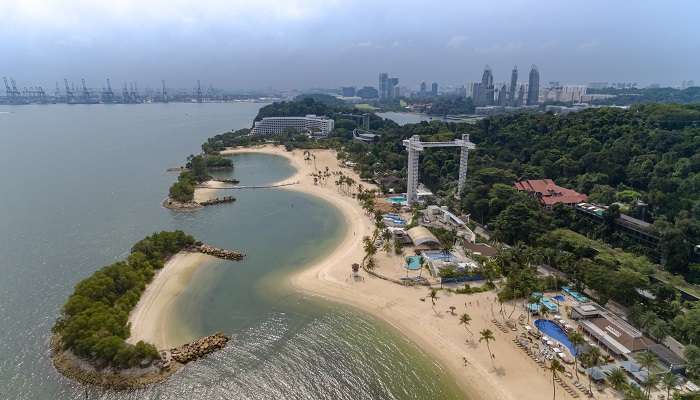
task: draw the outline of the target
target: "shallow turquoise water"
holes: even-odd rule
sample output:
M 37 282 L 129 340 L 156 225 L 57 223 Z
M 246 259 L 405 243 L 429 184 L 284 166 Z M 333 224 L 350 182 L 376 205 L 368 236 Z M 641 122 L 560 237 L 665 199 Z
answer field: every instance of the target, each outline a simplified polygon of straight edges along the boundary
M 260 104 L 226 104 L 66 105 L 0 107 L 0 179 L 5 189 L 0 197 L 0 378 L 1 398 L 14 399 L 212 399 L 449 399 L 462 397 L 444 373 L 414 346 L 381 323 L 344 307 L 309 300 L 276 284 L 277 277 L 303 266 L 333 247 L 343 229 L 338 212 L 320 199 L 291 191 L 270 190 L 235 193 L 237 203 L 206 208 L 194 213 L 175 213 L 159 206 L 175 176 L 164 169 L 180 165 L 207 137 L 226 130 L 249 126 Z M 99 267 L 124 257 L 133 243 L 148 234 L 163 229 L 182 229 L 214 245 L 243 249 L 249 257 L 242 263 L 216 261 L 196 273 L 188 290 L 178 302 L 179 325 L 187 336 L 222 330 L 233 337 L 232 346 L 188 367 L 164 383 L 137 392 L 116 392 L 87 389 L 60 376 L 51 366 L 48 349 L 49 332 L 61 306 L 77 282 Z M 244 184 L 276 181 L 290 175 L 293 169 L 280 157 L 240 155 L 234 173 Z

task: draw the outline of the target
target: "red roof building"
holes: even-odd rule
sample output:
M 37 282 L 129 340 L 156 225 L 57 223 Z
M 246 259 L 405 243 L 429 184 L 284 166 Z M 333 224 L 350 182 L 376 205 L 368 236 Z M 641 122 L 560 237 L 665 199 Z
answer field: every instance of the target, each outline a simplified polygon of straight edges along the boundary
M 558 186 L 550 179 L 543 179 L 541 180 L 528 180 L 516 182 L 514 186 L 518 191 L 525 191 L 537 197 L 537 198 L 542 205 L 548 208 L 561 203 L 572 206 L 578 203 L 587 201 L 587 196 L 570 189 L 565 188 Z

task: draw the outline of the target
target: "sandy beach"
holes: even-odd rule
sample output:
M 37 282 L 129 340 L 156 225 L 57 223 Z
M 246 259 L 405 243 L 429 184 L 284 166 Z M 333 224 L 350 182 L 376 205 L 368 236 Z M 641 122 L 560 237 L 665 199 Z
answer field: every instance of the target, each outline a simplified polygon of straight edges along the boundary
M 141 340 L 152 343 L 159 349 L 167 349 L 181 344 L 168 330 L 168 317 L 171 313 L 170 309 L 179 294 L 185 289 L 196 270 L 213 257 L 199 253 L 181 252 L 172 257 L 156 275 L 153 280 L 148 286 L 128 319 L 131 324 L 131 335 L 127 341 L 134 344 Z
M 491 307 L 495 297 L 495 292 L 472 295 L 454 295 L 441 291 L 434 310 L 430 301 L 421 301 L 429 290 L 425 287 L 405 287 L 362 273 L 364 280 L 354 280 L 351 276 L 351 264 L 362 260 L 364 254 L 361 241 L 363 236 L 372 234 L 373 225 L 356 200 L 340 192 L 332 182 L 325 185 L 315 185 L 310 173 L 328 168 L 332 171 L 340 170 L 360 183 L 359 176 L 349 168 L 340 168 L 334 150 L 314 150 L 315 162 L 304 161 L 302 149 L 287 153 L 282 147 L 262 146 L 253 148 L 227 150 L 222 154 L 249 153 L 274 154 L 288 158 L 298 172 L 286 181 L 299 181 L 296 185 L 285 187 L 285 190 L 297 190 L 317 196 L 331 203 L 341 211 L 347 223 L 347 229 L 340 245 L 325 258 L 290 277 L 290 284 L 303 293 L 353 306 L 390 324 L 432 357 L 457 383 L 470 399 L 509 399 L 538 400 L 552 396 L 551 373 L 540 368 L 512 342 L 514 335 L 501 333 L 492 323 Z M 147 340 L 162 348 L 170 345 L 163 330 L 167 309 L 189 279 L 201 255 L 188 254 L 175 257 L 156 277 L 132 314 L 132 341 Z M 478 331 L 486 328 L 493 330 L 496 340 L 490 344 L 496 359 L 491 359 L 484 343 L 478 343 Z M 474 337 L 459 323 L 458 315 L 466 311 L 473 318 L 469 328 Z M 557 399 L 571 399 L 570 395 L 558 386 Z M 449 306 L 455 306 L 457 315 L 449 313 Z

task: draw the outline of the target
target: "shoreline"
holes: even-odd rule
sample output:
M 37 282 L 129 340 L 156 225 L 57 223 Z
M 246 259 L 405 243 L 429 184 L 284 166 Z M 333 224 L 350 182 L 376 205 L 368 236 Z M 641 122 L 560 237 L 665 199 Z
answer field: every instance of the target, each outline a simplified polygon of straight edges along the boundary
M 215 258 L 201 253 L 187 252 L 180 252 L 172 257 L 156 274 L 129 315 L 129 322 L 131 326 L 131 334 L 127 342 L 135 345 L 140 339 L 152 344 L 159 350 L 171 348 L 183 344 L 182 339 L 173 337 L 172 332 L 167 329 L 169 312 L 180 293 L 184 291 L 194 273 L 204 264 Z
M 434 313 L 429 303 L 418 300 L 427 295 L 428 287 L 403 286 L 372 276 L 361 270 L 364 281 L 350 280 L 351 263 L 363 260 L 362 237 L 372 233 L 374 226 L 355 199 L 338 192 L 334 185 L 314 185 L 310 173 L 315 171 L 313 163 L 304 162 L 301 148 L 288 153 L 282 146 L 263 145 L 254 147 L 223 150 L 222 155 L 246 153 L 270 154 L 286 157 L 296 169 L 295 175 L 286 179 L 298 180 L 299 184 L 284 188 L 309 194 L 329 202 L 340 211 L 347 224 L 345 235 L 337 246 L 328 255 L 288 277 L 290 286 L 304 294 L 351 306 L 388 324 L 430 357 L 440 368 L 446 372 L 464 394 L 471 399 L 498 400 L 541 400 L 544 393 L 551 393 L 551 374 L 541 369 L 512 343 L 512 336 L 500 332 L 491 322 L 490 306 L 495 300 L 495 292 L 467 295 L 459 295 L 441 292 L 436 307 L 443 311 L 455 305 L 458 314 L 465 310 L 473 317 L 469 329 L 477 335 L 470 342 L 464 326 L 460 326 L 458 318 L 445 311 Z M 334 150 L 310 150 L 316 157 L 316 168 L 322 171 L 327 165 L 331 171 L 341 170 L 359 183 L 360 179 L 355 171 L 341 167 Z M 491 344 L 496 360 L 492 361 L 483 343 L 478 344 L 478 331 L 491 328 L 497 340 Z M 562 399 L 572 398 L 565 392 L 558 389 L 557 396 Z M 374 186 L 363 182 L 363 186 L 370 189 Z
M 332 182 L 325 185 L 315 185 L 310 173 L 328 168 L 332 171 L 341 170 L 360 184 L 359 176 L 353 170 L 341 167 L 334 150 L 310 150 L 316 156 L 315 161 L 304 161 L 301 148 L 288 153 L 282 146 L 264 145 L 252 147 L 222 150 L 221 155 L 248 153 L 267 154 L 285 157 L 296 170 L 293 175 L 277 183 L 294 180 L 299 183 L 280 189 L 300 191 L 331 203 L 341 214 L 346 223 L 346 230 L 338 245 L 326 255 L 302 269 L 287 276 L 287 283 L 302 294 L 351 306 L 378 319 L 391 326 L 428 356 L 456 385 L 470 399 L 499 400 L 541 400 L 543 394 L 551 393 L 551 374 L 541 369 L 524 353 L 512 343 L 513 336 L 499 331 L 492 323 L 491 306 L 495 300 L 495 292 L 489 292 L 469 295 L 457 295 L 441 291 L 434 310 L 429 302 L 419 300 L 427 295 L 428 288 L 404 286 L 375 277 L 362 270 L 363 281 L 351 280 L 351 264 L 362 260 L 364 253 L 361 238 L 372 233 L 374 225 L 354 198 L 340 193 Z M 186 284 L 194 271 L 203 260 L 190 260 L 175 268 L 164 268 L 154 279 L 129 319 L 132 324 L 132 340 L 142 339 L 155 344 L 159 348 L 167 348 L 174 344 L 164 329 L 169 307 Z M 492 360 L 483 343 L 478 343 L 478 332 L 483 329 L 491 329 L 497 339 L 490 345 L 496 358 Z M 468 328 L 477 335 L 471 338 L 459 323 L 458 315 L 465 311 L 473 318 Z M 195 197 L 202 198 L 216 194 L 216 189 L 195 189 Z M 566 392 L 557 390 L 557 396 L 562 399 L 572 399 Z M 452 315 L 447 309 L 451 306 L 457 307 L 457 315 Z M 374 185 L 361 182 L 368 190 Z

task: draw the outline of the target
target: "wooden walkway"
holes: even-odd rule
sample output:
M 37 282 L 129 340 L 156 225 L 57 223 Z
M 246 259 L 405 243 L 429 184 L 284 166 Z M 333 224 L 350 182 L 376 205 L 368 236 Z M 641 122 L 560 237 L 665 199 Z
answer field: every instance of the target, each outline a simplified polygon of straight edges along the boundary
M 298 180 L 293 182 L 289 182 L 264 185 L 240 185 L 228 187 L 215 187 L 204 185 L 197 185 L 196 188 L 210 189 L 217 190 L 231 190 L 254 189 L 275 188 L 289 186 L 299 184 Z

